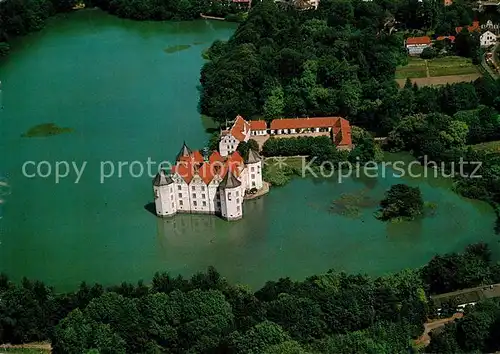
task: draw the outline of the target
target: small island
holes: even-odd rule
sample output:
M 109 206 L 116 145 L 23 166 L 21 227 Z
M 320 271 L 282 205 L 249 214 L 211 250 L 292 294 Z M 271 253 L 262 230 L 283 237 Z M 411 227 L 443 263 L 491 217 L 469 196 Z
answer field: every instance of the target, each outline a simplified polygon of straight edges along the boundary
M 387 191 L 384 199 L 380 203 L 381 209 L 376 213 L 376 217 L 380 220 L 385 221 L 393 221 L 412 220 L 416 217 L 423 214 L 424 208 L 424 204 L 420 190 L 418 187 L 413 187 L 403 184 L 397 184 L 391 186 L 389 190 Z
M 65 133 L 69 133 L 73 131 L 73 129 L 66 127 L 60 127 L 53 123 L 46 123 L 40 124 L 35 126 L 31 128 L 25 133 L 20 136 L 25 137 L 44 137 L 62 134 Z

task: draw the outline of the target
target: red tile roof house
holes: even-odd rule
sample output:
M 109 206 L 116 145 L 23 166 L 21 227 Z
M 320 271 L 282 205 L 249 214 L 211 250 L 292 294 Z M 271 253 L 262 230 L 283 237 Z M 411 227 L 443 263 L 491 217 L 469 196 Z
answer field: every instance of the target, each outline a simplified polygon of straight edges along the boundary
M 471 26 L 467 26 L 467 30 L 471 33 L 474 32 L 480 32 L 480 30 L 481 30 L 479 21 L 474 21 Z M 457 34 L 461 32 L 463 28 L 464 27 L 456 27 L 455 29 Z
M 431 41 L 430 37 L 426 36 L 421 36 L 423 37 L 411 37 L 406 39 L 405 45 L 409 55 L 420 55 L 423 51 L 426 48 L 431 46 Z
M 439 36 L 435 39 L 438 41 L 446 40 L 446 39 L 450 41 L 452 43 L 454 43 L 455 39 L 455 36 Z
M 346 119 L 339 117 L 294 118 L 290 118 L 276 119 L 270 122 L 269 129 L 266 122 L 262 120 L 248 122 L 238 115 L 232 127 L 221 132 L 221 139 L 219 143 L 219 150 L 222 156 L 226 156 L 236 150 L 239 143 L 248 141 L 252 136 L 262 145 L 270 136 L 281 137 L 311 136 L 326 135 L 331 137 L 334 144 L 340 149 L 348 150 L 352 149 L 351 128 L 349 123 Z

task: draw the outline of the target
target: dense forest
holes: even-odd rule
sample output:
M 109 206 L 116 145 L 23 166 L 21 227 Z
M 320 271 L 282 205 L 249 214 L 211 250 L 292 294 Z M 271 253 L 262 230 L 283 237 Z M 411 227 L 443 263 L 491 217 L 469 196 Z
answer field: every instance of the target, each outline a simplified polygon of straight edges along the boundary
M 245 286 L 229 284 L 213 267 L 188 279 L 157 273 L 149 286 L 140 282 L 136 285 L 126 283 L 106 289 L 98 284 L 90 286 L 83 283 L 76 292 L 58 293 L 41 282 L 24 279 L 20 284 L 11 283 L 6 276 L 0 276 L 0 343 L 16 343 L 51 339 L 54 353 L 255 353 L 402 353 L 412 349 L 412 338 L 416 338 L 423 332 L 423 322 L 437 315 L 428 295 L 475 286 L 500 282 L 500 265 L 492 262 L 488 247 L 483 244 L 470 245 L 462 254 L 453 253 L 435 257 L 421 269 L 403 271 L 387 276 L 375 278 L 360 274 L 352 275 L 331 271 L 299 281 L 286 278 L 268 282 L 255 293 Z M 500 349 L 500 339 L 491 334 L 498 322 L 498 304 L 494 317 L 488 317 L 488 326 L 483 326 L 484 316 L 467 316 L 445 335 L 448 342 L 454 337 L 460 340 L 461 327 L 467 328 L 468 338 L 479 336 L 485 340 L 474 344 L 479 348 Z M 471 311 L 484 311 L 482 305 Z M 436 340 L 436 346 L 444 340 Z
M 228 42 L 215 41 L 208 52 L 209 61 L 202 70 L 201 77 L 202 90 L 201 103 L 202 112 L 222 122 L 239 114 L 248 117 L 259 116 L 268 119 L 279 117 L 342 115 L 346 117 L 353 123 L 367 129 L 386 133 L 409 112 L 416 113 L 426 106 L 416 105 L 410 109 L 401 100 L 401 94 L 394 80 L 396 66 L 406 62 L 407 56 L 403 43 L 404 37 L 413 34 L 425 34 L 422 30 L 430 29 L 442 34 L 454 33 L 455 26 L 472 23 L 471 8 L 458 1 L 446 8 L 441 2 L 393 1 L 323 0 L 317 11 L 296 11 L 289 8 L 285 11 L 282 6 L 271 1 L 264 1 L 253 7 L 246 21 L 240 25 Z M 457 37 L 458 52 L 471 57 L 477 57 L 477 46 L 469 34 L 462 33 Z M 429 95 L 438 95 L 433 90 Z M 432 4 L 432 9 L 426 8 Z

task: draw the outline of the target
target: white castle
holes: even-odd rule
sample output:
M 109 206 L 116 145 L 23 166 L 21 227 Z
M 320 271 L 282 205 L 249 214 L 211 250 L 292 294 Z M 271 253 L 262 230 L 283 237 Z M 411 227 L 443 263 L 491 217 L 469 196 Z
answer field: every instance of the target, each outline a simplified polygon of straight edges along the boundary
M 258 190 L 263 187 L 262 172 L 262 159 L 257 152 L 250 149 L 245 161 L 236 150 L 226 157 L 222 157 L 220 153 L 215 151 L 209 156 L 204 156 L 198 151 L 192 151 L 184 144 L 176 159 L 176 164 L 169 173 L 162 169 L 153 180 L 153 184 L 156 212 L 157 216 L 164 217 L 171 216 L 177 213 L 193 213 L 216 214 L 227 220 L 237 220 L 242 218 L 243 212 L 243 203 L 245 194 L 251 190 Z

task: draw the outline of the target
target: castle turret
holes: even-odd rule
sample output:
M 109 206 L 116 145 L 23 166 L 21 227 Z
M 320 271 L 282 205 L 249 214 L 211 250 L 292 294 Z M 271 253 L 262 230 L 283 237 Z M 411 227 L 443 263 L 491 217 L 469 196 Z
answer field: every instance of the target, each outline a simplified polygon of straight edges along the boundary
M 259 154 L 255 150 L 249 149 L 247 158 L 245 162 L 247 171 L 247 178 L 246 189 L 249 190 L 254 189 L 252 188 L 261 189 L 263 186 L 262 171 L 262 159 Z
M 153 187 L 155 202 L 156 214 L 161 217 L 174 215 L 177 211 L 176 202 L 174 196 L 174 190 L 173 186 L 174 184 L 172 178 L 166 175 L 165 171 L 162 169 L 155 177 L 153 180 Z
M 233 174 L 229 168 L 226 175 L 219 185 L 219 189 L 221 204 L 221 211 L 222 217 L 228 220 L 237 220 L 242 218 L 242 210 L 243 196 L 241 192 L 241 183 Z

